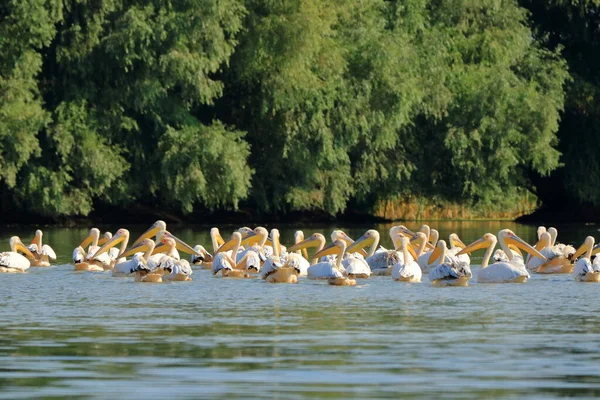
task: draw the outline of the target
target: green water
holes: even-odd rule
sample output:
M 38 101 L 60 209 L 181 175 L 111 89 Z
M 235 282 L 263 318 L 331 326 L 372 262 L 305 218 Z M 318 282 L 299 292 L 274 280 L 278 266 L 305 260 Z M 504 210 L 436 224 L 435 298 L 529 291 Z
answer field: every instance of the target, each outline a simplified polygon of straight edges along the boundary
M 69 264 L 73 247 L 81 241 L 89 230 L 46 228 L 44 238 L 59 254 L 59 265 L 49 268 L 31 268 L 27 274 L 1 274 L 0 399 L 37 398 L 272 398 L 285 399 L 310 398 L 455 397 L 462 398 L 600 396 L 600 377 L 597 371 L 600 353 L 599 285 L 576 283 L 570 275 L 536 275 L 523 285 L 480 285 L 475 282 L 464 288 L 432 288 L 425 276 L 422 284 L 401 284 L 382 276 L 360 281 L 357 287 L 332 287 L 322 282 L 302 280 L 296 285 L 272 285 L 257 279 L 235 280 L 213 277 L 207 270 L 194 270 L 193 281 L 164 284 L 138 284 L 129 279 L 112 278 L 109 273 L 75 273 Z M 444 237 L 455 231 L 468 243 L 485 233 L 509 227 L 526 240 L 534 241 L 535 227 L 502 222 L 432 223 Z M 169 230 L 189 243 L 210 246 L 207 227 L 168 226 Z M 559 240 L 580 244 L 588 234 L 597 234 L 598 226 L 559 226 Z M 8 250 L 8 237 L 16 234 L 29 241 L 34 228 L 2 228 L 0 239 Z M 316 231 L 328 233 L 339 226 L 303 226 L 306 236 Z M 355 238 L 373 226 L 340 226 Z M 280 226 L 284 244 L 291 244 L 294 228 Z M 390 225 L 378 226 L 384 245 L 391 245 L 385 233 Z M 128 227 L 134 237 L 147 227 Z M 233 227 L 221 227 L 224 235 Z M 118 227 L 98 227 L 115 231 Z

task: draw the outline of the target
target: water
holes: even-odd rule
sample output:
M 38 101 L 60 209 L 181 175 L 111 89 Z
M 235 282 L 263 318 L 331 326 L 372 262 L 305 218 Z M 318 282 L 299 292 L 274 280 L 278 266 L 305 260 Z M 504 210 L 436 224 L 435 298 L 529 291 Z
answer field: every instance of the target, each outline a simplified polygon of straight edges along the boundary
M 39 398 L 276 398 L 280 399 L 317 398 L 449 397 L 462 398 L 499 397 L 594 397 L 600 395 L 600 377 L 596 369 L 600 358 L 600 320 L 597 296 L 599 285 L 576 283 L 569 275 L 537 275 L 524 285 L 480 285 L 475 282 L 464 288 L 433 288 L 425 278 L 423 284 L 401 284 L 383 276 L 360 281 L 357 287 L 332 287 L 322 282 L 302 280 L 296 285 L 272 285 L 258 279 L 232 280 L 213 277 L 208 270 L 194 270 L 193 281 L 167 284 L 136 284 L 130 279 L 113 278 L 107 273 L 75 273 L 68 264 L 73 247 L 85 237 L 87 229 L 45 229 L 44 240 L 56 249 L 61 265 L 49 268 L 31 268 L 28 274 L 0 274 L 2 291 L 0 319 L 0 399 Z M 454 230 L 466 243 L 507 226 L 532 243 L 536 228 L 503 222 L 433 223 L 445 238 Z M 598 234 L 598 226 L 559 226 L 559 240 L 580 244 L 587 234 Z M 192 244 L 204 243 L 209 249 L 208 228 L 168 227 L 171 231 Z M 4 228 L 0 233 L 3 244 L 13 233 L 29 240 L 34 231 L 29 228 Z M 293 228 L 280 228 L 284 245 L 292 242 Z M 341 227 L 356 238 L 370 227 Z M 305 236 L 315 231 L 330 232 L 333 227 L 305 227 Z M 391 245 L 385 233 L 390 226 L 380 225 L 384 245 Z M 147 227 L 131 227 L 133 237 Z

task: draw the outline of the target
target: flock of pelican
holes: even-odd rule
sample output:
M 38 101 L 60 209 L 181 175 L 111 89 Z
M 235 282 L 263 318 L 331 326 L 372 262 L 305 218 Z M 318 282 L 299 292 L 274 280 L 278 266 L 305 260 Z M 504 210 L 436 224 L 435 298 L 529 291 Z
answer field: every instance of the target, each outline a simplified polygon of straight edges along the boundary
M 571 273 L 576 281 L 589 282 L 600 282 L 600 257 L 592 258 L 600 249 L 590 235 L 578 249 L 568 245 L 557 243 L 558 231 L 554 228 L 539 227 L 537 231 L 538 241 L 532 246 L 508 229 L 503 229 L 496 235 L 488 233 L 466 246 L 454 232 L 447 241 L 439 239 L 439 232 L 424 224 L 416 233 L 402 225 L 392 227 L 388 232 L 395 249 L 389 250 L 379 246 L 380 234 L 375 230 L 369 230 L 355 241 L 340 229 L 331 232 L 331 244 L 327 245 L 325 235 L 315 233 L 305 239 L 302 230 L 295 233 L 295 243 L 287 248 L 281 244 L 278 229 L 253 228 L 243 227 L 232 233 L 226 242 L 217 228 L 211 228 L 212 254 L 201 245 L 192 247 L 167 231 L 165 222 L 157 221 L 130 245 L 130 235 L 127 229 L 119 229 L 113 236 L 109 231 L 103 234 L 96 228 L 91 229 L 88 236 L 73 250 L 73 264 L 76 271 L 110 271 L 114 277 L 131 277 L 140 282 L 189 281 L 193 272 L 192 266 L 209 269 L 216 275 L 232 278 L 246 278 L 258 276 L 271 283 L 296 283 L 301 278 L 326 280 L 331 285 L 354 286 L 357 279 L 365 279 L 373 275 L 391 276 L 392 280 L 417 283 L 425 273 L 434 286 L 467 286 L 472 277 L 469 254 L 479 249 L 486 249 L 476 280 L 480 283 L 524 283 L 530 278 L 530 273 Z M 26 245 L 15 235 L 10 240 L 10 251 L 0 253 L 0 272 L 25 272 L 28 268 L 50 266 L 57 256 L 50 246 L 42 243 L 42 230 L 37 230 L 30 244 Z M 179 252 L 190 254 L 190 261 L 181 258 Z M 315 248 L 314 254 L 309 258 L 307 248 Z

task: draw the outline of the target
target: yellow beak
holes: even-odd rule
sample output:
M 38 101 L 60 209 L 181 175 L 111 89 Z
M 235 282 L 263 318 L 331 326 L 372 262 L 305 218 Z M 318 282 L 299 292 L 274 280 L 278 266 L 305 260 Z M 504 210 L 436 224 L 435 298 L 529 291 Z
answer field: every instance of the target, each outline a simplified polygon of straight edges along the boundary
M 320 251 L 315 254 L 314 254 L 313 258 L 320 258 L 327 255 L 338 254 L 340 251 L 339 247 L 334 244 L 336 243 L 330 244 L 332 245 L 327 246 Z
M 310 247 L 317 247 L 320 245 L 320 241 L 316 239 L 310 237 L 288 248 L 288 252 L 292 252 L 298 250 Z
M 533 256 L 537 257 L 545 261 L 548 259 L 536 249 L 520 238 L 516 236 L 506 237 L 505 240 L 507 244 L 512 245 L 525 251 Z
M 463 247 L 461 251 L 459 251 L 456 255 L 458 256 L 464 254 L 470 253 L 479 249 L 490 247 L 491 243 L 483 238 L 481 238 L 467 246 Z
M 370 245 L 374 242 L 374 237 L 364 235 L 349 245 L 346 250 L 349 253 L 355 252 L 360 250 Z

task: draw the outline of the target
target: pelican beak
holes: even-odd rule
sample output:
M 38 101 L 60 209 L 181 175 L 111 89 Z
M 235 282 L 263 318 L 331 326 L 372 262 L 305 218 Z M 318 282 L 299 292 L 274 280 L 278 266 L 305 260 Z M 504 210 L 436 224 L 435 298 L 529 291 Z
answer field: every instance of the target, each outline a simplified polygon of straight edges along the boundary
M 217 249 L 216 253 L 219 253 L 231 250 L 233 249 L 235 245 L 234 237 L 232 234 L 232 236 L 229 240 L 225 242 Z M 235 263 L 232 264 L 235 265 Z
M 589 246 L 585 241 L 576 251 L 574 255 L 573 254 L 573 259 L 576 259 L 582 255 L 589 249 Z M 598 247 L 598 248 L 600 252 L 600 247 Z
M 111 248 L 113 247 L 124 240 L 125 240 L 126 236 L 120 233 L 116 233 L 111 239 L 104 243 L 104 245 L 98 249 L 96 253 L 91 257 L 94 258 L 107 251 Z
M 474 242 L 467 246 L 466 246 L 460 241 L 463 246 L 461 251 L 460 251 L 456 254 L 457 256 L 465 254 L 470 253 L 479 249 L 490 247 L 491 243 L 483 238 L 480 238 Z
M 431 264 L 437 259 L 441 256 L 442 252 L 441 248 L 437 247 L 432 251 L 432 253 L 428 259 L 427 263 L 430 264 Z
M 459 238 L 457 237 L 455 238 L 453 238 L 450 244 L 451 247 L 458 247 L 462 249 L 465 249 L 466 247 L 465 243 Z
M 600 252 L 600 243 L 594 246 L 592 251 L 592 255 L 595 255 Z
M 355 241 L 349 242 L 346 240 L 348 239 L 352 240 L 344 234 L 345 238 L 341 239 L 347 242 L 348 246 L 346 250 L 347 253 L 350 253 L 358 251 L 370 245 L 374 242 L 374 238 L 370 236 L 366 235 L 361 236 L 360 238 Z
M 170 233 L 166 232 L 165 233 L 163 237 L 166 237 L 174 239 L 176 243 L 176 249 L 183 252 L 191 255 L 202 256 L 203 254 L 195 250 L 189 245 Z
M 134 246 L 138 244 L 143 240 L 147 238 L 150 238 L 154 236 L 160 231 L 165 229 L 162 225 L 157 222 L 156 222 L 147 230 L 140 236 L 136 239 L 132 246 Z
M 414 232 L 402 225 L 401 224 L 398 228 L 398 232 L 404 234 L 404 235 L 409 237 L 412 241 L 413 240 L 417 238 L 417 236 Z
M 522 239 L 515 235 L 512 235 L 505 238 L 506 243 L 514 246 L 525 251 L 535 257 L 537 257 L 545 261 L 548 259 L 536 249 L 530 245 Z
M 200 250 L 201 253 L 204 258 L 203 262 L 213 262 L 213 257 L 209 252 L 205 250 Z
M 20 239 L 18 239 L 15 244 L 15 250 L 18 251 L 22 252 L 25 256 L 26 258 L 31 259 L 35 259 L 35 257 L 28 248 L 24 245 Z
M 101 246 L 107 242 L 108 242 L 109 238 L 105 237 L 104 237 L 100 239 L 99 238 L 98 245 Z
M 320 241 L 316 239 L 310 237 L 288 248 L 287 251 L 290 253 L 297 250 L 306 248 L 311 247 L 318 247 L 320 243 Z
M 409 243 L 407 246 L 407 249 L 409 253 L 413 258 L 416 262 L 418 259 L 418 257 L 412 246 Z M 409 260 L 405 260 L 405 263 L 409 262 L 407 261 Z
M 339 253 L 339 249 L 334 243 L 322 249 L 322 250 L 313 255 L 313 258 L 319 258 L 328 255 L 335 254 Z
M 91 234 L 91 233 L 80 243 L 82 244 L 78 245 L 84 249 L 89 245 L 91 244 L 94 239 L 94 235 Z
M 148 251 L 149 247 L 147 243 L 143 242 L 141 242 L 137 244 L 126 250 L 121 254 L 119 254 L 118 258 L 131 256 L 132 255 L 139 252 L 144 252 Z M 156 253 L 154 252 L 154 250 L 152 254 Z M 156 246 L 155 249 L 156 251 Z
M 411 248 L 413 246 L 418 247 L 421 243 L 421 241 L 425 238 L 422 238 L 417 235 L 413 236 L 415 237 L 409 236 L 403 233 L 399 233 L 399 235 L 406 237 L 410 239 Z M 425 246 L 425 250 L 433 250 L 436 248 L 429 242 L 427 240 Z
M 248 232 L 245 232 L 242 234 L 243 238 L 241 244 L 239 245 L 252 245 L 256 244 L 260 241 L 260 237 L 252 230 Z

